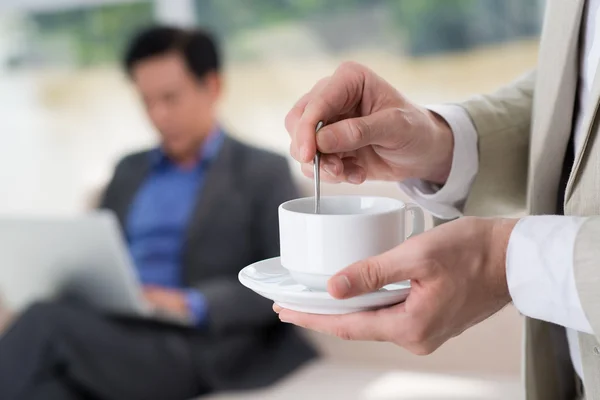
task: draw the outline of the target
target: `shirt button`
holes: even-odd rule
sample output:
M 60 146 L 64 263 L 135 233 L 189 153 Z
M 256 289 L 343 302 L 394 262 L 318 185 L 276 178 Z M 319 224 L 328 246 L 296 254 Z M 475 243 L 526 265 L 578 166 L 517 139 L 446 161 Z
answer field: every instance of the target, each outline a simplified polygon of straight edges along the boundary
M 595 355 L 600 356 L 600 347 L 596 346 L 594 346 L 593 351 Z

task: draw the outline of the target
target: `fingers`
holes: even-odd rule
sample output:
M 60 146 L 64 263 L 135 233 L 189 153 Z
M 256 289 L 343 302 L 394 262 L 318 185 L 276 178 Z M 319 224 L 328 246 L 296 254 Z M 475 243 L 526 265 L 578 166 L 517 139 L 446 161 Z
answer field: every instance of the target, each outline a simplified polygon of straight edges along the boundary
M 278 308 L 279 312 L 279 317 L 281 321 L 319 332 L 339 337 L 345 340 L 393 341 L 395 341 L 394 335 L 398 331 L 395 327 L 396 324 L 401 325 L 404 312 L 404 305 L 400 304 L 395 306 L 379 310 L 353 313 L 342 315 L 324 315 L 308 314 L 285 309 Z
M 309 101 L 317 95 L 329 81 L 331 77 L 327 77 L 318 81 L 309 92 L 302 96 L 296 103 L 288 113 L 285 118 L 285 127 L 292 139 L 292 145 L 290 149 L 290 153 L 295 160 L 300 160 L 301 156 L 300 155 L 294 139 L 295 133 L 299 122 L 305 110 L 305 108 Z M 314 149 L 313 151 L 313 158 L 314 156 Z M 316 130 L 316 123 L 315 128 Z
M 355 158 L 347 158 L 342 160 L 344 166 L 342 175 L 345 181 L 357 185 L 361 184 L 367 179 L 367 174 L 364 168 L 357 164 Z
M 328 82 L 332 78 L 329 76 L 319 80 L 308 93 L 304 94 L 295 104 L 285 117 L 285 126 L 291 137 L 296 129 L 299 120 L 304 112 L 306 106 L 312 97 L 314 97 Z
M 303 113 L 304 109 L 310 98 L 312 94 L 312 91 L 302 96 L 289 112 L 285 118 L 285 127 L 291 137 L 295 131 L 295 128 Z M 293 144 L 295 143 L 292 140 L 292 144 L 290 147 L 290 153 L 293 158 L 298 160 L 299 156 L 297 149 Z
M 337 166 L 333 167 L 329 166 L 327 167 L 321 166 L 321 170 L 320 179 L 322 182 L 333 183 L 339 183 L 343 181 L 343 177 L 340 175 L 343 171 L 343 162 L 338 157 L 332 156 L 338 159 L 333 163 Z M 308 164 L 306 163 L 301 165 L 301 169 L 304 175 L 309 178 L 314 178 L 314 164 Z M 337 173 L 335 175 L 330 171 L 334 171 Z
M 322 154 L 320 163 L 321 175 L 321 180 L 333 183 L 338 183 L 342 181 L 341 177 L 344 171 L 344 163 L 340 156 L 333 154 Z M 314 178 L 314 164 L 311 160 L 311 163 L 305 163 L 301 165 L 302 170 L 305 175 L 310 178 Z
M 150 292 L 145 292 L 144 294 L 144 298 L 149 305 L 156 308 L 161 306 L 162 304 L 162 299 L 161 297 L 156 295 L 156 293 Z
M 412 131 L 405 112 L 396 108 L 389 108 L 363 117 L 347 119 L 328 125 L 322 128 L 317 135 L 317 143 L 320 150 L 325 153 L 337 153 L 353 151 L 371 145 L 380 145 L 386 147 L 396 146 L 406 140 L 410 139 Z
M 366 180 L 367 176 L 366 170 L 364 168 L 357 164 L 357 159 L 354 157 L 349 157 L 341 159 L 338 155 L 323 154 L 321 161 L 321 174 L 320 178 L 323 182 L 332 183 L 336 183 L 347 182 L 353 184 L 361 184 Z M 305 163 L 301 165 L 302 173 L 309 178 L 314 178 L 314 164 Z
M 273 308 L 278 314 L 281 321 L 318 332 L 338 337 L 345 340 L 386 341 L 394 343 L 417 355 L 429 355 L 448 339 L 432 333 L 439 331 L 429 326 L 435 321 L 427 321 L 408 312 L 405 303 L 400 304 L 374 311 L 361 312 L 343 315 L 320 315 L 303 313 L 281 308 L 275 304 Z
M 332 154 L 322 154 L 320 164 L 321 168 L 324 172 L 332 177 L 339 177 L 343 172 L 344 168 L 344 164 L 342 159 L 338 155 Z
M 341 299 L 352 297 L 375 291 L 389 284 L 411 279 L 417 279 L 421 277 L 422 272 L 410 258 L 410 250 L 403 243 L 395 248 L 378 256 L 369 258 L 351 265 L 332 277 L 328 283 L 328 291 L 333 297 Z
M 143 295 L 146 300 L 153 303 L 157 301 L 157 300 L 161 298 L 161 294 L 159 290 L 155 288 L 154 288 L 147 287 L 143 289 Z
M 318 90 L 312 92 L 299 119 L 296 119 L 299 111 L 295 110 L 290 118 L 289 127 L 292 132 L 292 145 L 294 149 L 293 154 L 297 160 L 303 163 L 309 162 L 314 156 L 316 150 L 315 129 L 319 121 L 333 121 L 357 108 L 361 101 L 365 78 L 366 68 L 354 63 L 346 63 L 339 67 L 330 79 Z

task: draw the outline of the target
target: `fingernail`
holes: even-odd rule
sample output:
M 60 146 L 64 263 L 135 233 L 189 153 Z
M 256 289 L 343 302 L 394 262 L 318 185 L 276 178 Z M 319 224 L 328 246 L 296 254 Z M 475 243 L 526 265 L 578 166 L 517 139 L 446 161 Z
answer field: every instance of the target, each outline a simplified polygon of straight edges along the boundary
M 323 169 L 329 174 L 333 176 L 337 176 L 337 169 L 335 164 L 331 163 L 327 163 L 323 165 Z
M 353 184 L 360 184 L 363 182 L 363 178 L 361 174 L 356 172 L 354 173 L 349 174 L 348 179 L 349 182 Z
M 282 309 L 281 307 L 276 304 L 273 304 L 273 308 L 272 306 L 274 312 L 278 314 L 279 314 L 279 313 Z
M 330 281 L 331 289 L 335 292 L 336 296 L 344 296 L 349 293 L 351 288 L 351 284 L 347 276 L 343 275 L 333 276 Z

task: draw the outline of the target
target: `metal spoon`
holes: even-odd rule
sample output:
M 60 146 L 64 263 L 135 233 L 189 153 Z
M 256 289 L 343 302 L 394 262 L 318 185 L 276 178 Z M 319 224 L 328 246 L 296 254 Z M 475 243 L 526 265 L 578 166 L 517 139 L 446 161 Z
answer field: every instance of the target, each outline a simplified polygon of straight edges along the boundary
M 314 159 L 314 173 L 315 195 L 315 214 L 320 214 L 320 163 L 321 153 L 317 148 Z M 316 127 L 316 134 L 324 125 L 323 121 L 319 121 Z

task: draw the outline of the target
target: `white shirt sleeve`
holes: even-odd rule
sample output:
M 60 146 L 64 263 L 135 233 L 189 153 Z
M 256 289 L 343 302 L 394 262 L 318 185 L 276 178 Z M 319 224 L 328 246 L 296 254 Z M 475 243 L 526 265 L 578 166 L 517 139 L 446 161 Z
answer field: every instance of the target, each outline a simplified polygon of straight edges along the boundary
M 418 179 L 407 179 L 399 184 L 401 189 L 416 203 L 436 217 L 443 219 L 453 219 L 462 216 L 462 207 L 468 195 L 474 179 L 478 171 L 478 161 L 477 134 L 474 126 L 468 114 L 462 107 L 454 105 L 429 106 L 428 108 L 444 118 L 451 128 L 454 136 L 453 160 L 449 176 L 444 186 L 438 189 L 431 184 Z
M 582 332 L 593 334 L 593 331 L 581 305 L 575 282 L 573 263 L 575 239 L 585 217 L 555 216 L 529 216 L 521 219 L 514 228 L 509 241 L 506 259 L 506 271 L 509 290 L 515 307 L 524 315 L 556 324 Z
M 507 251 L 506 267 L 508 287 L 515 307 L 526 316 L 550 322 L 585 333 L 593 333 L 590 323 L 584 313 L 575 284 L 573 261 L 574 244 L 578 230 L 585 218 L 562 216 L 532 216 L 521 219 L 515 227 L 511 235 Z M 433 185 L 418 179 L 412 179 L 401 182 L 400 187 L 413 201 L 436 217 L 443 219 L 454 219 L 462 216 L 462 207 L 465 202 L 479 167 L 476 130 L 466 111 L 458 105 L 429 106 L 428 108 L 444 118 L 451 127 L 454 137 L 454 149 L 453 160 L 448 180 L 442 188 L 438 189 Z

